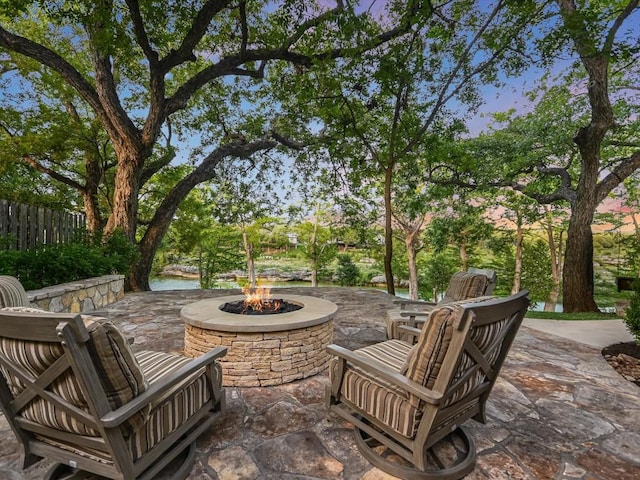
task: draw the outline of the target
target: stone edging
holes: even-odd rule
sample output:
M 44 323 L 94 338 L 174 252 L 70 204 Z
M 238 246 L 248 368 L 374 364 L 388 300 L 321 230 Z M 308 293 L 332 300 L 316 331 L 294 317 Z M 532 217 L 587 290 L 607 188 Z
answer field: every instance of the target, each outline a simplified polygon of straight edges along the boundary
M 36 290 L 27 291 L 27 295 L 33 306 L 52 312 L 61 312 L 74 313 L 87 312 L 101 308 L 124 298 L 124 275 L 106 275 L 77 281 L 55 285 Z

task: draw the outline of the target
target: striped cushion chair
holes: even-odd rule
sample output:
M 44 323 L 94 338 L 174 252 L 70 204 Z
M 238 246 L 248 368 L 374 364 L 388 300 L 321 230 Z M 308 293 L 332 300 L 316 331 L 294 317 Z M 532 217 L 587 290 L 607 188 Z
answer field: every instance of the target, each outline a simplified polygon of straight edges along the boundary
M 506 298 L 444 305 L 433 310 L 423 328 L 416 331 L 419 340 L 414 344 L 394 339 L 353 351 L 334 345 L 327 347 L 333 356 L 329 372 L 331 383 L 327 390 L 327 404 L 331 410 L 355 425 L 356 444 L 363 455 L 381 470 L 400 478 L 462 478 L 474 468 L 476 454 L 473 440 L 461 425 L 471 417 L 484 423 L 486 401 L 528 306 L 527 291 Z M 438 455 L 442 451 L 451 451 L 451 443 L 465 446 L 462 456 Z M 394 460 L 387 458 L 393 454 Z
M 0 307 L 30 307 L 30 302 L 24 288 L 18 279 L 14 277 L 5 275 L 0 275 Z
M 215 360 L 226 353 L 226 349 L 218 348 L 195 360 L 159 352 L 142 351 L 134 354 L 129 343 L 112 323 L 103 318 L 47 312 L 24 308 L 0 309 L 0 402 L 3 411 L 24 449 L 23 469 L 44 458 L 57 462 L 48 474 L 48 478 L 57 478 L 73 469 L 115 479 L 152 479 L 169 464 L 176 469 L 170 478 L 185 478 L 191 469 L 195 455 L 195 439 L 211 425 L 223 407 L 224 397 L 220 364 Z M 172 462 L 179 455 L 182 461 Z
M 492 292 L 496 282 L 496 275 L 493 270 L 483 269 L 469 269 L 469 271 L 455 273 L 451 278 L 447 289 L 442 299 L 436 303 L 424 301 L 401 299 L 393 302 L 400 305 L 399 309 L 388 312 L 386 320 L 387 338 L 392 339 L 400 339 L 401 335 L 399 327 L 403 325 L 415 326 L 417 319 L 423 318 L 429 314 L 435 307 L 486 295 Z

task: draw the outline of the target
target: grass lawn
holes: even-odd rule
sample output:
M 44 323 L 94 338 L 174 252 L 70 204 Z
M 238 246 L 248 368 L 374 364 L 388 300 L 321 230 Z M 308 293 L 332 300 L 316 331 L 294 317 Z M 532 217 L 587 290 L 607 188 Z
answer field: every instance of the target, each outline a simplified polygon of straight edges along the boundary
M 527 311 L 526 318 L 561 320 L 573 320 L 577 321 L 584 320 L 609 320 L 618 319 L 621 317 L 615 313 L 582 312 L 578 313 L 548 312 L 540 311 Z

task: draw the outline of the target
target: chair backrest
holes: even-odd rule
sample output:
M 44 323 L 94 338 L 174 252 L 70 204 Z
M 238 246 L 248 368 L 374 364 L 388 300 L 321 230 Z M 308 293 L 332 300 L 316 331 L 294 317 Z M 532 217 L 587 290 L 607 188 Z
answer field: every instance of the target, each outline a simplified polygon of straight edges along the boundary
M 456 272 L 451 278 L 447 289 L 443 297 L 437 304 L 440 305 L 482 296 L 485 295 L 487 286 L 489 282 L 488 277 L 481 273 L 465 272 Z
M 26 307 L 30 306 L 30 303 L 24 288 L 18 279 L 12 276 L 0 275 L 0 308 L 5 307 Z
M 107 435 L 97 419 L 129 402 L 148 387 L 142 371 L 125 338 L 114 325 L 104 319 L 73 314 L 25 311 L 21 312 L 0 310 L 0 403 L 7 419 L 27 450 L 33 438 L 53 445 L 75 441 L 99 455 L 109 458 L 114 448 L 123 450 L 126 437 L 135 429 L 144 424 L 148 412 L 142 411 L 123 424 L 120 429 L 111 429 Z M 37 451 L 35 455 L 46 456 Z
M 432 311 L 411 354 L 406 375 L 410 379 L 430 389 L 443 395 L 441 403 L 436 406 L 422 403 L 417 397 L 411 398 L 412 404 L 425 409 L 418 435 L 432 435 L 434 441 L 440 438 L 432 433 L 439 430 L 450 431 L 449 426 L 453 421 L 457 425 L 472 417 L 484 422 L 486 401 L 522 321 L 529 304 L 528 291 L 523 291 L 511 297 L 477 301 L 441 306 Z
M 482 268 L 477 268 L 471 267 L 467 269 L 467 272 L 477 274 L 481 274 L 486 276 L 488 280 L 488 283 L 484 291 L 484 295 L 491 295 L 493 292 L 497 283 L 497 275 L 496 271 L 492 269 Z

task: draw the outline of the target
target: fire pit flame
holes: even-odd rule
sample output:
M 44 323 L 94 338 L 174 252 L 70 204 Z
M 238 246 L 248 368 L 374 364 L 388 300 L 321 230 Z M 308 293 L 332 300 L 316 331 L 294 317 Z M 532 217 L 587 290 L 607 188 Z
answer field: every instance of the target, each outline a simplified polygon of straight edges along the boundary
M 243 287 L 242 292 L 245 296 L 244 305 L 246 310 L 261 311 L 265 309 L 273 310 L 277 311 L 281 305 L 281 300 L 272 300 L 270 289 L 269 287 L 257 287 L 253 293 L 249 287 Z
M 272 299 L 270 289 L 265 287 L 261 287 L 252 292 L 248 287 L 242 289 L 246 299 L 235 302 L 227 302 L 220 306 L 220 310 L 230 313 L 245 315 L 268 315 L 293 312 L 302 308 L 302 305 L 286 301 L 282 299 Z

